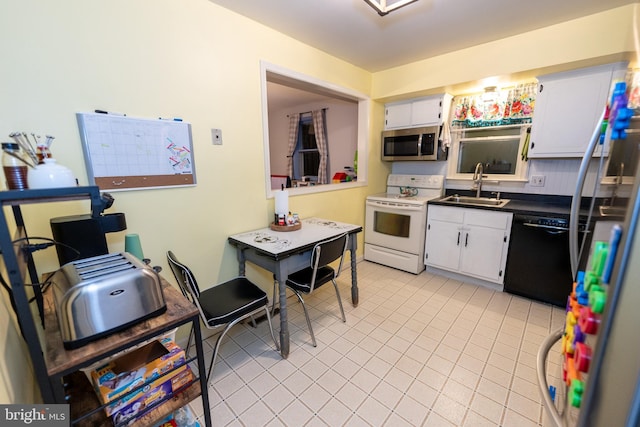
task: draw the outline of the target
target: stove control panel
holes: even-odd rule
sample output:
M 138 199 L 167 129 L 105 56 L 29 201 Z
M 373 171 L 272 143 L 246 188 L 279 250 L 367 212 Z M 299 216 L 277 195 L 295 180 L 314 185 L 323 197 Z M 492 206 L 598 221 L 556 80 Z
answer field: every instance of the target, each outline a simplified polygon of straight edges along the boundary
M 387 181 L 387 186 L 396 186 L 422 188 L 443 188 L 444 182 L 444 175 L 411 175 L 389 174 Z

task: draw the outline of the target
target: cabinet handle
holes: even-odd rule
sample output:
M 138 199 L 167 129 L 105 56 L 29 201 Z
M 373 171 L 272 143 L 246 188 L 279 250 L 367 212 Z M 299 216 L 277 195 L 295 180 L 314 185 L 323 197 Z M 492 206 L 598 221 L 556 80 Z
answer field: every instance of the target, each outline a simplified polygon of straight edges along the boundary
M 539 91 L 540 92 L 544 91 L 543 90 L 544 85 L 542 84 L 540 84 Z
M 468 243 L 468 239 L 469 233 L 467 233 L 465 239 L 465 247 L 467 247 Z
M 460 244 L 460 239 L 461 233 L 462 232 L 458 231 L 457 244 L 458 247 Z

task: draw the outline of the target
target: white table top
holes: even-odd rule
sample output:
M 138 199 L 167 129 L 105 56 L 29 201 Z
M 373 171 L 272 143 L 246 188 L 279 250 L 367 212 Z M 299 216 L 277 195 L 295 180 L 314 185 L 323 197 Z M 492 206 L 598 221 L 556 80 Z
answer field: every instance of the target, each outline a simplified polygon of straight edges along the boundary
M 315 245 L 319 241 L 347 232 L 358 232 L 362 230 L 361 226 L 352 224 L 344 223 L 318 218 L 310 218 L 301 220 L 301 228 L 295 231 L 281 232 L 272 230 L 268 227 L 252 231 L 236 234 L 229 237 L 230 241 L 235 244 L 240 243 L 259 250 L 267 254 L 275 256 L 282 255 L 291 252 L 296 252 L 306 247 Z

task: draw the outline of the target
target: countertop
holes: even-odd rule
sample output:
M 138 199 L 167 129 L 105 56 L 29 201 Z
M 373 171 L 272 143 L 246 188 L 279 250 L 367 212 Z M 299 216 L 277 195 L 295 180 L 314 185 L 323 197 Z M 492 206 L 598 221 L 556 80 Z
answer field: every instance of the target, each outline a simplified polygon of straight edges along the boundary
M 552 216 L 567 219 L 570 217 L 571 205 L 572 196 L 536 195 L 520 193 L 501 193 L 500 199 L 506 199 L 510 200 L 507 204 L 502 207 L 496 207 L 480 205 L 454 204 L 441 201 L 446 197 L 450 195 L 457 194 L 463 196 L 475 196 L 475 191 L 455 190 L 447 190 L 444 197 L 427 202 L 431 205 L 454 206 L 469 208 L 494 210 L 508 212 L 523 215 L 539 215 Z M 594 221 L 601 220 L 621 220 L 621 217 L 609 216 L 601 216 L 598 206 L 605 204 L 605 199 L 596 199 L 591 219 Z M 591 202 L 591 198 L 587 197 L 583 197 L 580 210 L 580 215 L 584 220 L 588 215 Z M 482 197 L 495 197 L 495 194 L 487 193 L 482 192 Z M 625 203 L 625 200 L 619 200 L 618 203 Z

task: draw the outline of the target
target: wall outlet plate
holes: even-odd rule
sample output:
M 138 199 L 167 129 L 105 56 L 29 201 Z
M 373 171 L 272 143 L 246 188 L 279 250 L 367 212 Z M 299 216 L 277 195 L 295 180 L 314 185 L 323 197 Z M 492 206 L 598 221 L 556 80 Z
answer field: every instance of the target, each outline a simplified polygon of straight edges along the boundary
M 221 129 L 211 129 L 212 139 L 213 145 L 222 145 L 222 133 Z
M 545 176 L 543 175 L 532 175 L 530 181 L 530 186 L 535 187 L 544 187 L 545 183 Z

